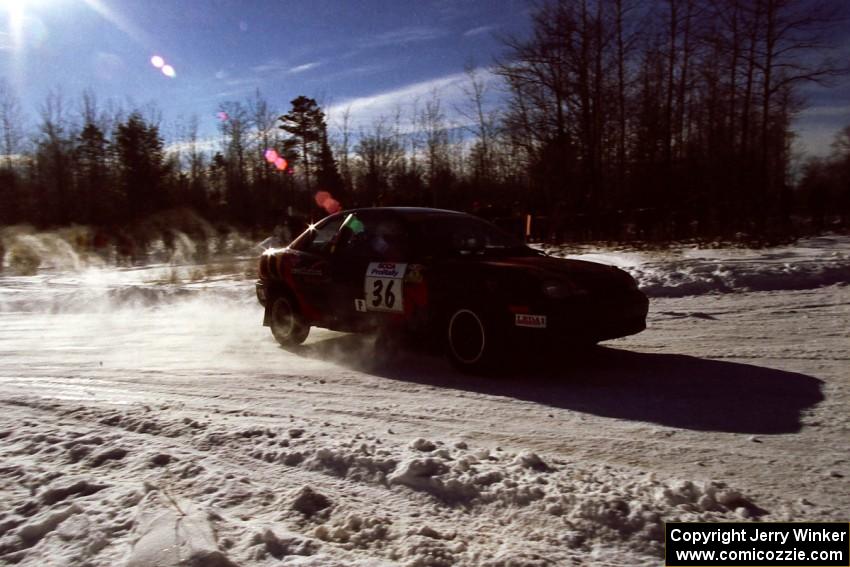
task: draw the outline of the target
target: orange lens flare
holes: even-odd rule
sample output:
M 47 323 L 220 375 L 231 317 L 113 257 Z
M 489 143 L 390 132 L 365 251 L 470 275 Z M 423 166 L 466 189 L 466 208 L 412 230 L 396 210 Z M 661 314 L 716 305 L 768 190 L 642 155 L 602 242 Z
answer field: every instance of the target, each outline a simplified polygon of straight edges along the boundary
M 318 191 L 315 196 L 315 201 L 318 206 L 330 214 L 336 213 L 342 209 L 340 203 L 335 199 L 332 196 L 328 191 Z

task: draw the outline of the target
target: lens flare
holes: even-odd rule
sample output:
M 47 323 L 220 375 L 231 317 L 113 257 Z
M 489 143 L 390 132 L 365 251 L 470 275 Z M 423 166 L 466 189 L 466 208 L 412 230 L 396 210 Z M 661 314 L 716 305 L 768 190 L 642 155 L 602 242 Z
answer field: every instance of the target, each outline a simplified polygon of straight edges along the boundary
M 164 60 L 161 56 L 155 55 L 151 57 L 150 61 L 153 66 L 159 69 L 164 68 L 162 67 L 166 64 Z
M 217 111 L 217 116 L 218 120 L 222 122 L 227 122 L 225 121 L 229 120 L 229 116 L 227 112 L 223 111 L 219 111 L 218 113 Z
M 280 156 L 278 154 L 274 149 L 267 149 L 264 154 L 265 159 L 270 163 L 275 163 Z
M 287 160 L 282 157 L 278 157 L 274 162 L 275 167 L 280 171 L 284 171 L 287 167 L 288 163 L 287 164 Z
M 329 214 L 335 213 L 341 210 L 342 207 L 338 201 L 332 197 L 330 193 L 326 191 L 318 191 L 315 196 L 315 201 L 318 206 L 323 209 Z
M 166 76 L 170 78 L 175 78 L 176 76 L 176 72 L 172 66 L 167 64 L 165 64 L 162 68 L 162 73 Z

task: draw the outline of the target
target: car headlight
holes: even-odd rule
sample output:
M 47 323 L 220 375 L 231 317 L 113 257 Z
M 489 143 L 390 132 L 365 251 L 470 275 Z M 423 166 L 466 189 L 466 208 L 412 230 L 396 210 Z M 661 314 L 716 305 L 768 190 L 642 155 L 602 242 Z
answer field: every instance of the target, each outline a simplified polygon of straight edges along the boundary
M 582 290 L 572 283 L 568 281 L 545 281 L 543 284 L 542 289 L 545 296 L 554 299 L 561 299 L 582 293 Z

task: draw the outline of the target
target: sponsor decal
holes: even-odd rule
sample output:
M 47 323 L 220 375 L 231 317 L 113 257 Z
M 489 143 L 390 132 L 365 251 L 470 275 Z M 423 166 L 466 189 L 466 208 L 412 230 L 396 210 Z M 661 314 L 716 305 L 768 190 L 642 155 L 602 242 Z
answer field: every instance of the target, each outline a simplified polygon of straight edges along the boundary
M 397 279 L 403 277 L 407 267 L 407 263 L 392 263 L 385 262 L 381 263 L 370 263 L 366 275 L 368 277 L 375 277 Z
M 547 328 L 547 318 L 545 315 L 519 314 L 515 314 L 515 325 L 519 327 L 538 328 Z

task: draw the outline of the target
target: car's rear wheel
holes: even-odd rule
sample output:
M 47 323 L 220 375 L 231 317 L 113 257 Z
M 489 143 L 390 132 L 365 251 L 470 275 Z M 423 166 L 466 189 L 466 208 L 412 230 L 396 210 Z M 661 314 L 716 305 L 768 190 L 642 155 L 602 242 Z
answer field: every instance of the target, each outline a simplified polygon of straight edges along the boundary
M 301 315 L 288 297 L 283 296 L 275 298 L 270 308 L 270 313 L 271 317 L 270 324 L 271 331 L 274 337 L 281 346 L 288 347 L 297 346 L 305 341 L 310 331 L 310 326 L 306 323 Z
M 446 330 L 447 348 L 448 356 L 455 367 L 464 372 L 475 373 L 491 370 L 497 350 L 496 341 L 497 337 L 482 310 L 474 308 L 462 307 L 452 311 L 448 317 Z

